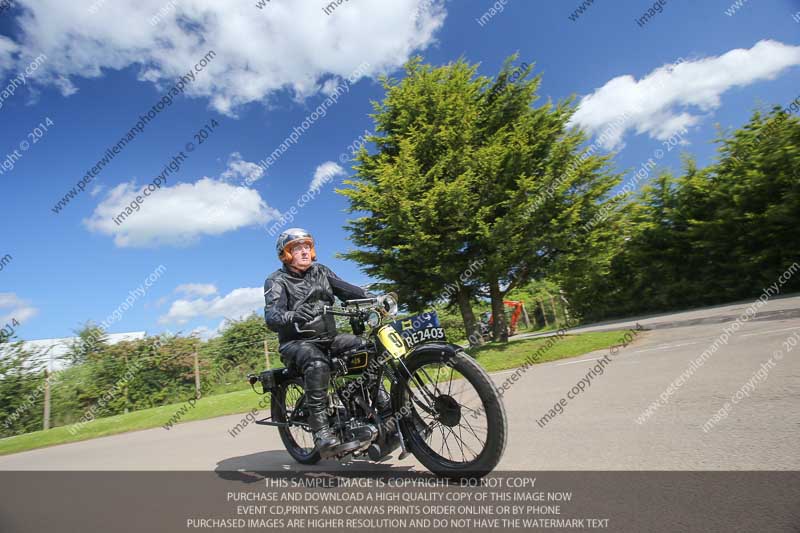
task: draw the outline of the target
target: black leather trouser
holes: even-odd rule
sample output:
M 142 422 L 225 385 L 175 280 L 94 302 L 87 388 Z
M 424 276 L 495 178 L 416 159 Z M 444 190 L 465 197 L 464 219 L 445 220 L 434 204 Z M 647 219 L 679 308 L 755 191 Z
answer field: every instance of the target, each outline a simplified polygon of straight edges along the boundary
M 323 420 L 328 421 L 321 415 L 327 407 L 327 394 L 330 377 L 330 358 L 329 353 L 333 355 L 363 346 L 365 342 L 363 338 L 350 334 L 339 334 L 334 339 L 320 340 L 305 340 L 291 341 L 280 347 L 281 358 L 286 366 L 304 377 L 305 392 L 310 414 L 318 416 L 312 416 L 309 421 L 315 432 Z M 392 413 L 388 393 L 381 387 L 378 400 L 378 409 L 382 415 L 387 417 Z
M 330 379 L 330 354 L 335 354 L 362 346 L 365 341 L 360 337 L 350 334 L 341 334 L 331 339 L 290 341 L 280 347 L 281 358 L 286 366 L 304 377 L 304 385 L 307 405 L 309 410 L 309 423 L 313 431 L 317 431 L 328 426 L 328 422 L 326 413 L 328 388 Z
M 287 342 L 279 347 L 281 358 L 286 367 L 301 375 L 304 375 L 308 364 L 314 361 L 320 361 L 326 364 L 330 364 L 330 358 L 329 353 L 336 354 L 362 346 L 365 342 L 363 338 L 350 334 L 339 334 L 332 338 L 315 340 L 296 340 Z

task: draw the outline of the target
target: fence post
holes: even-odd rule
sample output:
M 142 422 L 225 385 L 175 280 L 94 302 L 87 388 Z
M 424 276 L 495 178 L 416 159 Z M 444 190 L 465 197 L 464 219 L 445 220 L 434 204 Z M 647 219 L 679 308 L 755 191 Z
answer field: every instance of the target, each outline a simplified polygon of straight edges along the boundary
M 522 307 L 522 316 L 524 323 L 527 328 L 531 327 L 530 319 L 524 304 L 523 302 Z
M 559 290 L 559 296 L 563 302 L 563 308 L 566 321 L 567 325 L 569 326 L 571 322 L 571 320 L 569 314 L 569 302 L 564 296 L 563 290 Z
M 48 365 L 45 372 L 46 377 L 44 387 L 44 403 L 43 426 L 44 431 L 50 429 L 50 370 Z
M 199 364 L 198 353 L 196 349 L 193 354 L 194 362 L 195 385 L 196 391 L 196 396 L 195 394 L 196 399 L 200 399 L 201 395 L 200 375 L 199 368 Z
M 554 297 L 551 294 L 550 298 L 551 304 L 553 310 L 554 316 L 554 320 L 557 327 L 559 323 L 560 322 L 557 314 L 557 310 Z
M 542 312 L 544 321 L 545 323 L 545 328 L 549 327 L 548 319 L 547 318 L 545 308 L 542 300 L 540 300 L 539 303 L 540 308 Z
M 269 351 L 268 345 L 268 341 L 266 338 L 264 341 L 264 348 L 266 365 L 266 369 L 269 370 L 271 369 Z

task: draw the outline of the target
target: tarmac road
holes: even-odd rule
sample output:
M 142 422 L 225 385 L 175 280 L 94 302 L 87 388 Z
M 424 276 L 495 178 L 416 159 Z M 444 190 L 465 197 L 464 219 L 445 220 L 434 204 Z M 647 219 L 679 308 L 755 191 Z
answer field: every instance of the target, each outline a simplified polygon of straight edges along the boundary
M 800 470 L 800 342 L 792 350 L 786 342 L 795 333 L 800 341 L 800 296 L 770 300 L 755 316 L 740 323 L 725 343 L 717 341 L 717 350 L 668 393 L 667 388 L 744 313 L 750 302 L 640 318 L 637 322 L 646 328 L 630 345 L 620 350 L 582 393 L 567 400 L 562 412 L 544 424 L 536 423 L 609 352 L 605 351 L 531 367 L 504 395 L 509 425 L 509 442 L 499 470 Z M 227 431 L 241 420 L 242 414 L 181 424 L 170 430 L 156 428 L 0 457 L 0 470 L 182 470 L 257 471 L 325 469 L 358 470 L 371 469 L 396 471 L 424 469 L 412 456 L 400 462 L 394 458 L 377 465 L 359 459 L 345 464 L 326 460 L 311 468 L 294 463 L 285 451 L 275 429 L 251 425 L 234 438 Z M 726 417 L 712 427 L 703 425 L 741 390 L 739 402 L 730 404 Z M 593 325 L 575 331 L 632 328 L 637 320 Z M 636 418 L 663 394 L 668 400 L 645 420 Z M 491 375 L 498 385 L 515 371 L 503 371 Z

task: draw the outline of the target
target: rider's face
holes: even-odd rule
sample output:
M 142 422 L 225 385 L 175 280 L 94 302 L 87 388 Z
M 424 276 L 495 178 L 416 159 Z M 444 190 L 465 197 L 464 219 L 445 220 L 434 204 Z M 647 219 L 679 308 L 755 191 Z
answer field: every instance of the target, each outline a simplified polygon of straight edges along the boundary
M 299 243 L 292 246 L 291 249 L 292 259 L 291 266 L 297 270 L 304 271 L 309 268 L 312 263 L 311 252 L 311 246 L 307 243 Z

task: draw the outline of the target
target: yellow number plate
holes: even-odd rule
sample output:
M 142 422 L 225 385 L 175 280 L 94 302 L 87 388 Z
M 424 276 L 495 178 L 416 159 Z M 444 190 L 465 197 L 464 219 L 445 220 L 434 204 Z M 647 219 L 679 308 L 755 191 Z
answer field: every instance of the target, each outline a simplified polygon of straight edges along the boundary
M 377 336 L 384 348 L 395 358 L 401 358 L 409 351 L 404 340 L 401 335 L 399 335 L 393 327 L 389 325 L 385 325 L 378 331 Z

